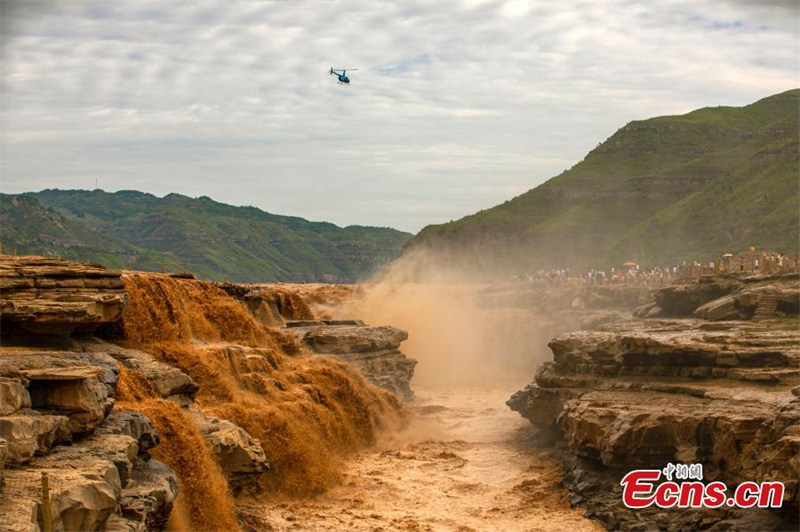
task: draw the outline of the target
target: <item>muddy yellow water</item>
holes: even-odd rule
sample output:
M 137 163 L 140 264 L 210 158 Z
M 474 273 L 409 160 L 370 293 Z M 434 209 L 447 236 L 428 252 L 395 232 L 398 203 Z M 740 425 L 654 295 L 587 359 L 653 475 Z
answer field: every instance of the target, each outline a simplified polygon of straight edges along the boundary
M 416 389 L 417 398 L 411 405 L 416 414 L 407 428 L 383 440 L 376 448 L 362 452 L 345 463 L 343 483 L 313 499 L 245 505 L 239 508 L 253 529 L 293 530 L 410 531 L 602 531 L 601 525 L 583 517 L 581 511 L 570 508 L 566 492 L 559 487 L 561 468 L 548 453 L 523 444 L 528 423 L 506 407 L 504 402 L 521 384 L 510 383 L 506 385 L 473 386 L 456 390 L 432 387 Z

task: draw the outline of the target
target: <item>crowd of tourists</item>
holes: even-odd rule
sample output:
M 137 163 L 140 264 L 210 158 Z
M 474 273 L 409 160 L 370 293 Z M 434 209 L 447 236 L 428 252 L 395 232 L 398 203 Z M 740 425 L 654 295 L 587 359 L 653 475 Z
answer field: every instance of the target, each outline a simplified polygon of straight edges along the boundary
M 643 267 L 632 261 L 626 262 L 617 267 L 613 266 L 606 269 L 586 269 L 575 273 L 568 268 L 543 270 L 515 276 L 515 280 L 538 285 L 557 286 L 571 284 L 590 284 L 594 285 L 615 284 L 628 284 L 653 285 L 671 282 L 677 280 L 712 275 L 739 274 L 768 274 L 797 272 L 800 261 L 798 255 L 788 255 L 774 252 L 751 249 L 735 254 L 726 253 L 716 260 L 702 262 L 698 261 L 683 261 L 679 264 L 670 266 L 664 265 Z

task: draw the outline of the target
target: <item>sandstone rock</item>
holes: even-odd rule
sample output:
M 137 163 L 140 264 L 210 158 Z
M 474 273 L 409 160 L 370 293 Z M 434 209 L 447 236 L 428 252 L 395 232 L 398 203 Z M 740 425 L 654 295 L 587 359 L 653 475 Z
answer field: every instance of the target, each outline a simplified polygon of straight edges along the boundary
M 75 473 L 65 474 L 61 470 L 55 483 L 56 489 L 51 496 L 53 508 L 64 530 L 102 530 L 107 520 L 116 511 L 121 490 L 121 486 L 116 467 L 109 461 L 84 458 Z
M 115 361 L 106 355 L 83 353 L 61 353 L 36 351 L 24 352 L 16 351 L 12 353 L 0 354 L 0 376 L 27 383 L 27 388 L 33 408 L 52 411 L 69 417 L 72 432 L 79 434 L 90 432 L 107 416 L 114 404 L 114 393 L 118 376 L 118 369 Z
M 408 400 L 414 398 L 410 385 L 417 361 L 406 356 L 398 349 L 400 345 L 408 336 L 406 332 L 392 327 L 370 327 L 358 322 L 323 321 L 317 322 L 288 323 L 285 330 L 294 334 L 297 339 L 309 346 L 314 353 L 331 355 L 346 361 L 357 368 L 367 380 L 378 386 L 398 394 Z
M 291 332 L 299 333 L 299 338 L 313 349 L 314 353 L 335 354 L 342 354 L 372 352 L 397 349 L 401 343 L 408 338 L 408 333 L 392 327 L 338 326 L 332 326 L 312 327 L 308 329 L 302 328 L 292 328 Z
M 0 532 L 16 532 L 21 531 L 39 532 L 41 529 L 38 518 L 40 513 L 40 505 L 36 498 L 37 488 L 41 493 L 41 473 L 35 473 L 15 468 L 2 470 L 3 483 L 0 492 Z
M 31 399 L 26 387 L 17 379 L 13 379 L 0 377 L 0 416 L 11 414 L 21 409 L 31 407 Z
M 86 433 L 92 430 L 102 422 L 113 406 L 114 400 L 109 394 L 109 389 L 100 379 L 104 369 L 94 366 L 35 369 L 24 370 L 19 373 L 29 380 L 28 388 L 33 405 L 37 408 L 52 410 L 69 417 L 72 433 Z
M 691 316 L 695 309 L 709 302 L 730 294 L 740 287 L 741 283 L 737 279 L 709 277 L 695 281 L 688 281 L 667 286 L 657 291 L 654 296 L 657 304 L 663 311 L 666 316 Z
M 598 331 L 585 331 L 560 335 L 550 342 L 554 360 L 540 366 L 531 385 L 513 395 L 507 403 L 536 426 L 539 443 L 565 443 L 575 468 L 565 476 L 575 501 L 611 528 L 649 529 L 714 528 L 748 522 L 779 528 L 786 525 L 784 518 L 765 510 L 758 513 L 729 511 L 629 512 L 619 505 L 619 478 L 632 468 L 661 469 L 667 462 L 702 463 L 706 480 L 723 480 L 729 487 L 748 480 L 780 480 L 786 487 L 784 508 L 796 512 L 800 471 L 800 401 L 793 392 L 800 382 L 800 331 L 735 321 L 719 322 L 650 320 L 643 322 L 616 323 Z M 734 294 L 721 303 L 730 307 Z M 709 307 L 700 314 L 714 316 Z
M 147 528 L 145 524 L 131 519 L 127 519 L 113 513 L 107 520 L 104 529 L 105 532 L 146 532 Z M 155 528 L 152 530 L 163 530 L 161 529 Z
M 56 332 L 91 331 L 104 324 L 113 322 L 119 319 L 127 301 L 119 272 L 94 265 L 67 261 L 57 258 L 35 257 L 14 257 L 0 254 L 0 316 L 4 325 L 27 330 L 35 333 L 52 334 Z
M 46 472 L 49 478 L 51 508 L 54 530 L 77 531 L 103 530 L 106 522 L 116 509 L 120 486 L 117 470 L 110 461 L 87 457 L 78 462 L 60 461 L 47 457 L 35 459 L 23 468 L 5 470 L 6 488 L 0 492 L 0 530 L 8 530 L 7 523 L 15 523 L 13 530 L 40 530 L 39 518 L 41 501 L 42 474 Z M 31 523 L 30 529 L 23 524 Z
M 151 384 L 154 390 L 160 397 L 173 400 L 183 405 L 191 404 L 200 386 L 191 377 L 175 367 L 157 360 L 153 355 L 139 350 L 123 348 L 113 344 L 94 339 L 81 342 L 80 347 L 88 353 L 97 354 L 105 354 L 122 363 L 125 367 L 140 372 Z
M 45 454 L 56 444 L 70 441 L 72 437 L 69 425 L 69 420 L 65 416 L 43 415 L 34 412 L 27 414 L 18 413 L 13 415 L 0 417 L 0 437 L 6 441 L 7 451 L 6 459 L 9 464 L 22 464 L 32 459 L 35 454 Z
M 731 320 L 740 318 L 740 314 L 737 308 L 737 299 L 732 295 L 727 295 L 700 306 L 694 312 L 694 316 L 702 319 L 713 320 Z
M 115 412 L 92 434 L 68 446 L 56 446 L 50 454 L 32 460 L 19 474 L 28 476 L 27 482 L 35 481 L 46 471 L 51 479 L 52 504 L 57 527 L 67 530 L 101 530 L 109 528 L 163 530 L 177 492 L 177 478 L 171 470 L 159 462 L 150 459 L 144 451 L 159 439 L 147 419 L 138 412 Z
M 207 416 L 198 410 L 190 408 L 191 413 L 197 427 L 210 446 L 217 461 L 234 489 L 240 488 L 253 477 L 267 470 L 269 466 L 263 449 L 259 441 L 251 436 L 247 431 L 229 421 Z
M 0 377 L 18 379 L 22 376 L 22 372 L 27 370 L 70 368 L 93 366 L 102 369 L 98 374 L 99 380 L 108 387 L 112 395 L 118 378 L 118 369 L 116 361 L 104 353 L 91 353 L 57 350 L 46 350 L 34 348 L 16 348 L 11 351 L 7 352 L 0 349 Z
M 129 530 L 166 530 L 168 518 L 178 491 L 177 477 L 174 472 L 162 463 L 152 459 L 140 461 L 139 466 L 134 469 L 134 473 L 130 483 L 122 491 L 120 502 L 120 510 L 123 517 L 131 523 Z
M 120 434 L 129 436 L 137 442 L 139 453 L 146 451 L 158 445 L 160 439 L 150 422 L 144 415 L 139 412 L 129 411 L 116 411 L 105 420 L 105 421 L 94 433 L 95 435 L 114 434 Z
M 397 349 L 372 352 L 334 355 L 340 359 L 346 361 L 354 366 L 371 382 L 380 387 L 393 392 L 402 397 L 407 401 L 413 399 L 413 392 L 410 386 L 417 361 L 408 357 Z

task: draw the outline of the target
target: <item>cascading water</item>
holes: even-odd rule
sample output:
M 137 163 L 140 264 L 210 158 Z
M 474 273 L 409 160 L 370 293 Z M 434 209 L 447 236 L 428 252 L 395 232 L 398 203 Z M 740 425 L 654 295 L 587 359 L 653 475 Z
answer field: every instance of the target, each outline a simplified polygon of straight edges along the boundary
M 257 321 L 244 305 L 212 284 L 155 274 L 130 274 L 123 277 L 130 299 L 122 324 L 125 346 L 145 351 L 189 374 L 200 386 L 195 405 L 208 414 L 227 419 L 244 428 L 261 442 L 271 467 L 246 490 L 250 496 L 297 497 L 321 492 L 340 478 L 340 460 L 350 452 L 373 442 L 379 429 L 397 422 L 403 417 L 401 402 L 393 395 L 369 384 L 353 369 L 339 361 L 325 357 L 288 356 L 300 350 L 292 338 Z M 153 454 L 177 471 L 182 491 L 170 522 L 173 529 L 236 530 L 234 503 L 223 476 L 189 415 L 174 403 L 155 398 L 145 379 L 130 370 L 121 372 L 119 406 L 148 414 L 163 440 Z

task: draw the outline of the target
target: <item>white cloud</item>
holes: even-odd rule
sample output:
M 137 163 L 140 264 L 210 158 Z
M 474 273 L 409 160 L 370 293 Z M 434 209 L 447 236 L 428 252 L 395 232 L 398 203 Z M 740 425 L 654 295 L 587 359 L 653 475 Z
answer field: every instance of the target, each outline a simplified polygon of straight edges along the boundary
M 51 187 L 89 188 L 97 176 L 103 188 L 208 196 L 235 204 L 252 204 L 274 212 L 349 224 L 391 225 L 414 232 L 426 224 L 447 221 L 499 203 L 565 170 L 626 122 L 661 114 L 676 114 L 707 105 L 742 105 L 798 85 L 798 16 L 796 2 L 544 2 L 394 3 L 250 2 L 126 2 L 2 3 L 2 191 L 15 192 Z M 328 68 L 357 67 L 350 87 L 337 85 Z

